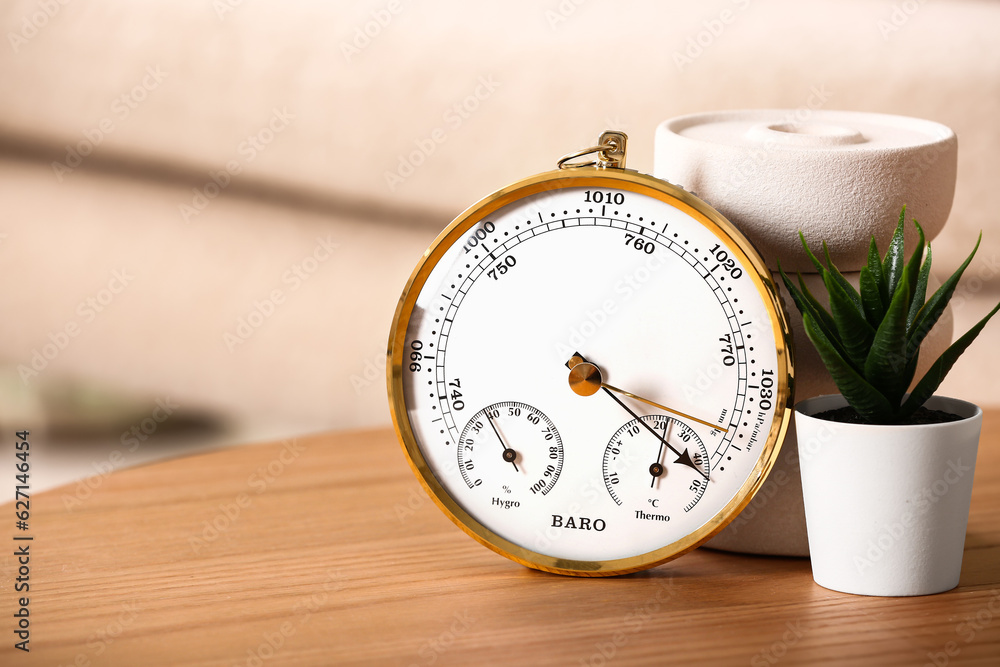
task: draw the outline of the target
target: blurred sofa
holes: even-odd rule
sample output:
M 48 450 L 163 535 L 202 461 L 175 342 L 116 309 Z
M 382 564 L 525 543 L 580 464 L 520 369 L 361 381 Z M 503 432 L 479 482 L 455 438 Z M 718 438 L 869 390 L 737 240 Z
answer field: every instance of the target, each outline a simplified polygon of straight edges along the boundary
M 421 252 L 451 218 L 482 196 L 528 174 L 553 168 L 558 156 L 590 144 L 607 127 L 630 135 L 629 167 L 651 172 L 654 127 L 669 116 L 714 109 L 804 106 L 818 88 L 826 92 L 825 107 L 921 116 L 950 125 L 959 135 L 958 186 L 949 224 L 935 243 L 936 274 L 955 268 L 982 228 L 985 240 L 955 312 L 956 332 L 969 327 L 1000 295 L 996 181 L 1000 168 L 1000 4 L 986 1 L 917 2 L 749 0 L 687 2 L 550 0 L 496 3 L 383 1 L 369 2 L 127 1 L 14 0 L 0 8 L 5 45 L 0 48 L 0 253 L 2 261 L 0 363 L 29 379 L 84 378 L 129 393 L 156 396 L 289 432 L 387 425 L 383 354 L 396 299 Z M 972 349 L 976 362 L 959 363 L 944 389 L 990 406 L 999 403 L 1000 360 L 989 352 L 1000 338 L 994 325 Z

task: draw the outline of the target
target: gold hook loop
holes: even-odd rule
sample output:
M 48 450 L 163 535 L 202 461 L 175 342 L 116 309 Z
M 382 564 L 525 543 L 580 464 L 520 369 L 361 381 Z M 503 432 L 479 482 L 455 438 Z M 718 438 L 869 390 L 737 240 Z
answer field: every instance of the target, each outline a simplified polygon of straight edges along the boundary
M 600 136 L 598 145 L 583 149 L 567 155 L 560 159 L 557 164 L 558 169 L 571 169 L 589 167 L 622 169 L 625 165 L 627 137 L 626 133 L 615 131 L 606 131 Z M 596 155 L 597 159 L 584 162 L 573 162 L 578 159 L 589 155 Z

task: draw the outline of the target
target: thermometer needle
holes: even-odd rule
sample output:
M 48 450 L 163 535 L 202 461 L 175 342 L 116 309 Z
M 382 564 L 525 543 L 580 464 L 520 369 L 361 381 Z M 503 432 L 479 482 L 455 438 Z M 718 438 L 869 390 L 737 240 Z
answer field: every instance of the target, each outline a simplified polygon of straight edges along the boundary
M 650 473 L 652 478 L 651 483 L 651 489 L 655 486 L 657 479 L 662 476 L 665 470 L 661 462 L 666 442 L 673 424 L 673 419 L 664 423 L 664 432 L 660 442 L 660 446 L 658 452 L 655 462 L 650 467 Z
M 664 445 L 678 456 L 676 462 L 690 467 L 707 479 L 709 478 L 691 459 L 688 450 L 679 451 L 657 433 L 631 409 L 612 392 L 613 388 L 604 384 L 601 380 L 601 371 L 593 364 L 576 355 L 572 361 L 580 360 L 572 368 L 570 374 L 570 385 L 577 394 L 587 396 L 592 395 L 599 389 L 605 392 L 640 424 Z M 657 462 L 650 467 L 650 472 L 656 480 L 654 467 L 659 466 L 658 471 L 663 466 Z M 643 401 L 664 408 L 649 401 Z M 581 386 L 586 390 L 581 393 Z M 621 392 L 631 396 L 628 392 Z M 699 420 L 694 420 L 703 423 Z
M 512 448 L 508 447 L 499 432 L 491 417 L 487 412 L 487 419 L 498 439 L 501 445 L 504 449 L 502 455 L 504 461 L 511 463 L 515 470 L 519 472 L 519 470 L 516 464 L 516 452 Z

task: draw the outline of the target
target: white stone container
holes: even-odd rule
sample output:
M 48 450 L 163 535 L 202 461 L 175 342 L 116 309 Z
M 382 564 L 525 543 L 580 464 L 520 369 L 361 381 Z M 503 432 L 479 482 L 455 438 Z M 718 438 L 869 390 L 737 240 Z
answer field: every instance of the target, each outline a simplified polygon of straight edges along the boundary
M 656 128 L 654 175 L 698 194 L 735 224 L 757 247 L 773 271 L 779 257 L 785 270 L 814 270 L 799 244 L 797 233 L 801 229 L 812 246 L 827 240 L 835 264 L 843 271 L 858 271 L 865 263 L 867 247 L 873 234 L 883 249 L 892 235 L 902 205 L 921 223 L 929 241 L 941 230 L 951 209 L 955 185 L 958 140 L 951 129 L 939 123 L 901 116 L 863 112 L 801 109 L 797 110 L 741 110 L 694 114 L 669 119 Z M 908 228 L 907 241 L 914 242 L 917 234 Z
M 815 397 L 798 403 L 795 415 L 813 577 L 817 584 L 833 590 L 864 595 L 889 596 L 925 595 L 951 590 L 959 581 L 983 411 L 973 403 L 942 397 L 931 397 L 926 407 L 951 412 L 964 418 L 959 421 L 938 424 L 893 426 L 836 423 L 814 417 L 818 413 L 847 405 L 842 395 Z

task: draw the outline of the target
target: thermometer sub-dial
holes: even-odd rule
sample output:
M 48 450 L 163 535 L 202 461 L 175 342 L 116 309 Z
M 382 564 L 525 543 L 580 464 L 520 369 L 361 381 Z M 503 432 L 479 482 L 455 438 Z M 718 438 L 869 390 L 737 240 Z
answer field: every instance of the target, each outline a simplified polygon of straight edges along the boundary
M 522 402 L 500 402 L 489 405 L 473 415 L 462 431 L 458 444 L 457 459 L 459 469 L 468 488 L 484 487 L 504 499 L 522 500 L 530 496 L 545 496 L 555 485 L 562 470 L 564 453 L 561 438 L 552 421 L 541 410 Z
M 603 478 L 608 492 L 616 504 L 627 507 L 635 518 L 669 522 L 671 513 L 688 512 L 701 500 L 708 485 L 710 475 L 709 456 L 702 440 L 688 424 L 675 418 L 660 414 L 641 417 L 647 428 L 634 419 L 623 425 L 612 437 L 606 447 L 603 459 Z

